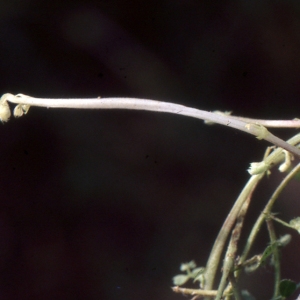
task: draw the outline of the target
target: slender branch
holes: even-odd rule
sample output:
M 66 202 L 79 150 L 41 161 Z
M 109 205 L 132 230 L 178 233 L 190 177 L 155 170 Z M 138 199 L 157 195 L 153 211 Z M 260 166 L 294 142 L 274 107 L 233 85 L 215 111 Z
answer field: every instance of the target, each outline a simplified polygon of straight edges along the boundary
M 250 122 L 250 121 L 254 123 L 260 124 L 266 127 L 281 128 L 296 128 L 296 129 L 300 128 L 300 119 L 286 120 L 269 120 L 257 119 L 253 119 L 237 117 L 233 116 L 234 118 L 248 122 Z
M 244 203 L 253 192 L 256 186 L 263 177 L 264 173 L 259 174 L 251 176 L 249 180 L 243 190 L 234 204 L 223 225 L 216 239 L 210 254 L 205 270 L 205 282 L 204 289 L 210 290 L 212 289 L 216 273 L 220 260 L 221 255 L 223 251 L 226 241 L 231 230 Z
M 171 287 L 172 290 L 177 293 L 181 293 L 184 295 L 194 295 L 210 297 L 214 297 L 217 295 L 217 291 L 215 290 L 208 290 L 194 289 L 182 288 L 178 286 L 174 286 L 176 287 Z
M 280 277 L 281 279 L 280 265 L 279 250 L 278 252 L 277 240 L 274 226 L 273 221 L 271 218 L 267 218 L 266 221 L 269 234 L 270 240 L 271 245 L 274 245 L 273 251 L 274 271 L 275 269 L 274 280 L 274 290 L 273 299 L 277 299 L 275 298 L 278 297 L 279 293 Z
M 274 120 L 256 119 L 248 118 L 231 115 L 229 112 L 224 112 L 216 111 L 216 113 L 226 115 L 230 114 L 231 117 L 236 119 L 239 120 L 244 121 L 248 123 L 252 123 L 259 124 L 266 127 L 271 128 L 269 127 L 278 128 L 300 128 L 300 119 L 296 118 L 292 120 Z
M 248 133 L 254 135 L 259 139 L 263 139 L 300 157 L 300 150 L 288 144 L 272 134 L 263 126 L 254 122 L 247 122 L 228 115 L 205 111 L 177 104 L 146 99 L 130 98 L 108 98 L 66 99 L 59 99 L 37 98 L 32 97 L 21 94 L 15 96 L 11 94 L 5 94 L 1 97 L 0 104 L 0 119 L 4 122 L 8 120 L 10 116 L 9 108 L 6 101 L 17 104 L 14 113 L 15 116 L 21 116 L 23 113 L 26 114 L 30 106 L 38 106 L 50 108 L 66 108 L 89 109 L 126 109 L 143 110 L 161 112 L 176 114 L 192 117 L 216 123 L 237 129 Z
M 233 270 L 236 258 L 236 255 L 238 247 L 238 243 L 241 233 L 245 217 L 252 197 L 252 193 L 250 193 L 243 204 L 241 208 L 237 217 L 235 228 L 232 230 L 231 237 L 227 251 L 225 255 L 225 258 L 223 263 L 221 280 L 218 289 L 218 293 L 215 300 L 220 300 L 223 294 L 228 279 L 230 279 L 231 284 L 235 294 L 239 294 L 237 286 L 235 283 L 235 279 L 233 275 Z
M 260 181 L 265 173 L 263 172 L 256 175 L 252 175 L 233 206 L 222 227 L 215 241 L 214 245 L 212 249 L 206 266 L 205 277 L 205 282 L 204 289 L 212 290 L 215 276 L 220 260 L 221 255 L 224 248 L 225 243 L 232 228 L 239 212 L 243 204 L 247 198 L 254 190 L 259 181 Z M 240 260 L 241 263 L 244 262 L 253 243 L 253 241 L 260 227 L 264 220 L 264 214 L 262 214 L 259 220 L 255 226 L 256 230 L 252 230 L 246 246 L 242 256 Z M 282 161 L 283 157 L 283 150 L 279 148 L 275 150 L 264 159 L 264 161 L 268 167 L 265 171 L 269 169 Z M 300 141 L 300 134 L 297 135 L 288 140 L 287 142 L 292 145 L 297 145 Z
M 233 273 L 230 273 L 229 276 L 229 278 L 232 288 L 235 299 L 236 300 L 242 300 L 243 298 L 240 291 Z
M 280 194 L 287 185 L 290 180 L 299 172 L 300 168 L 300 164 L 298 164 L 284 179 L 276 189 L 266 205 L 263 211 L 259 216 L 255 224 L 252 229 L 247 241 L 246 245 L 242 254 L 239 261 L 239 264 L 243 264 L 247 258 L 253 244 L 265 220 L 266 216 L 268 216 L 270 213 L 275 202 Z M 289 141 L 295 144 L 299 142 L 300 142 L 300 135 L 298 135 L 289 140 Z M 236 270 L 236 277 L 239 277 L 240 273 L 239 269 L 237 272 Z

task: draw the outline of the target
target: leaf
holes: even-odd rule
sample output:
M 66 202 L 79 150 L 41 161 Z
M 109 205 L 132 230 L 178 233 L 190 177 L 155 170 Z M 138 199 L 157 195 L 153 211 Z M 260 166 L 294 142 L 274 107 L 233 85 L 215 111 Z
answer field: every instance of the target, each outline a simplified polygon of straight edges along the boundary
M 195 277 L 203 273 L 204 273 L 205 269 L 204 267 L 200 267 L 193 269 L 191 273 L 192 273 L 193 277 Z
M 282 280 L 281 281 L 279 287 L 279 291 L 281 296 L 284 297 L 288 297 L 292 295 L 295 291 L 297 287 L 296 283 L 294 281 L 286 279 Z
M 280 237 L 277 241 L 277 243 L 279 247 L 284 247 L 291 241 L 292 237 L 290 234 L 285 234 L 284 236 Z
M 191 260 L 193 261 L 191 261 L 187 263 L 182 263 L 180 267 L 181 272 L 182 271 L 186 271 L 192 269 L 196 267 L 196 265 L 195 261 Z
M 260 265 L 271 255 L 272 255 L 277 246 L 278 246 L 277 243 L 272 243 L 274 244 L 269 245 L 264 251 L 263 253 L 260 261 L 259 264 Z
M 263 161 L 261 162 L 256 162 L 250 163 L 250 168 L 248 170 L 249 174 L 252 175 L 256 175 L 262 173 L 266 171 L 270 168 L 270 165 Z
M 300 235 L 300 217 L 298 217 L 296 218 L 291 220 L 289 223 L 293 228 L 297 230 Z
M 195 277 L 193 281 L 194 282 L 199 281 L 200 283 L 200 288 L 203 288 L 205 284 L 205 277 L 203 273 L 201 273 Z
M 20 117 L 24 114 L 28 114 L 27 113 L 30 107 L 29 105 L 18 104 L 14 109 L 14 116 L 16 117 Z
M 173 284 L 177 286 L 180 286 L 184 284 L 188 281 L 189 277 L 188 275 L 177 275 L 173 277 Z
M 203 267 L 199 267 L 192 270 L 192 274 L 191 274 L 194 279 L 193 282 L 199 281 L 200 283 L 201 288 L 204 284 L 204 274 L 203 274 L 205 270 L 205 268 Z

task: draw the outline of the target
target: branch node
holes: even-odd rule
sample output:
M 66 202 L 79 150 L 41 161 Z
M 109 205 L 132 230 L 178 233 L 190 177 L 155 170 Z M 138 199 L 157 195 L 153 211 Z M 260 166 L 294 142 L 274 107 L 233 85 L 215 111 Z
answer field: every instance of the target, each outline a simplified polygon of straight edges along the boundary
M 269 132 L 266 127 L 263 126 L 259 124 L 255 124 L 249 123 L 250 124 L 246 124 L 245 127 L 249 131 L 256 136 L 257 139 L 261 140 L 266 138 L 269 133 Z

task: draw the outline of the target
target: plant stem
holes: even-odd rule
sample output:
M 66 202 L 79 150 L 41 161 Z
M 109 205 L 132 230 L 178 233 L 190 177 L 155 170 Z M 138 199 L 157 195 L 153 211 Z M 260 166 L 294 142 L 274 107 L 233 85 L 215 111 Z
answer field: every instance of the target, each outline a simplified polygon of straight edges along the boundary
M 250 123 L 260 124 L 260 125 L 271 128 L 271 127 L 276 128 L 300 128 L 300 119 L 286 120 L 271 120 L 257 119 L 247 118 L 230 115 L 233 118 L 244 121 Z
M 236 300 L 242 300 L 243 298 L 240 291 L 233 273 L 231 273 L 230 275 L 229 273 L 229 278 L 232 288 L 235 299 Z
M 272 134 L 264 127 L 258 123 L 248 122 L 230 116 L 196 109 L 177 104 L 159 101 L 145 99 L 131 98 L 112 98 L 62 99 L 36 98 L 20 94 L 15 96 L 11 94 L 5 94 L 1 97 L 0 104 L 0 109 L 8 101 L 19 105 L 26 106 L 26 112 L 29 108 L 29 106 L 38 106 L 50 108 L 66 108 L 89 109 L 124 109 L 143 110 L 169 113 L 182 115 L 210 121 L 216 123 L 237 129 L 254 135 L 260 139 L 264 139 L 275 145 L 284 149 L 300 157 L 300 150 L 288 144 Z M 8 121 L 7 112 L 5 110 L 6 116 L 4 117 L 0 115 L 0 119 L 3 121 Z M 20 111 L 20 109 L 17 105 L 18 111 Z
M 269 218 L 267 218 L 266 221 L 270 239 L 271 245 L 274 245 L 273 252 L 273 259 L 274 263 L 275 275 L 274 282 L 275 280 L 274 287 L 274 291 L 273 298 L 271 299 L 276 299 L 276 298 L 279 294 L 279 288 L 281 275 L 280 274 L 280 264 L 279 253 L 277 244 L 277 240 L 274 227 L 273 221 Z
M 196 295 L 208 297 L 211 298 L 216 296 L 217 295 L 217 291 L 216 290 L 212 290 L 208 291 L 209 290 L 193 289 L 183 288 L 176 286 L 171 288 L 173 289 L 172 290 L 177 293 L 181 293 L 184 295 L 191 295 L 198 296 Z
M 244 188 L 240 195 L 236 201 L 224 223 L 216 239 L 214 245 L 212 249 L 206 266 L 205 277 L 205 282 L 204 289 L 212 290 L 216 272 L 224 246 L 230 232 L 240 210 L 244 202 L 247 198 L 254 190 L 259 181 L 263 178 L 264 173 L 259 173 L 261 174 L 251 176 L 248 182 Z M 240 260 L 241 263 L 244 262 L 247 256 L 255 238 L 257 233 L 265 219 L 265 214 L 263 213 L 259 218 L 252 230 L 243 253 Z M 263 160 L 269 165 L 269 168 L 279 163 L 283 158 L 283 150 L 279 148 L 275 150 L 267 157 Z M 288 140 L 287 142 L 293 145 L 299 144 L 300 140 L 300 134 L 297 135 Z M 270 205 L 275 202 L 269 201 Z M 272 206 L 268 207 L 266 207 L 270 210 Z M 238 270 L 238 272 L 236 276 L 240 275 Z M 283 184 L 284 180 L 278 188 Z
M 235 203 L 225 221 L 216 239 L 214 245 L 212 249 L 205 269 L 205 279 L 204 290 L 211 290 L 214 282 L 215 276 L 225 244 L 229 234 L 244 203 L 254 190 L 259 181 L 264 177 L 264 173 L 259 174 L 251 176 L 249 180 L 241 193 Z
M 237 248 L 238 241 L 240 237 L 243 224 L 245 217 L 247 211 L 252 197 L 252 192 L 248 196 L 239 212 L 236 223 L 235 227 L 232 231 L 231 237 L 227 251 L 225 255 L 222 271 L 222 277 L 218 288 L 218 292 L 217 296 L 214 300 L 220 300 L 222 296 L 226 286 L 228 278 L 231 278 L 232 287 L 234 291 L 234 294 L 239 294 L 238 288 L 235 283 L 235 279 L 233 275 L 233 270 L 236 258 Z
M 300 164 L 298 164 L 284 179 L 276 189 L 266 205 L 263 211 L 259 216 L 255 224 L 252 229 L 247 241 L 246 245 L 239 261 L 239 264 L 242 264 L 247 258 L 253 244 L 265 220 L 266 216 L 268 216 L 269 215 L 276 200 L 282 191 L 286 186 L 291 179 L 300 171 Z M 293 140 L 293 142 L 291 142 L 297 144 L 300 140 L 300 136 L 298 135 L 294 137 L 289 141 Z M 241 270 L 237 270 L 239 271 L 236 271 L 236 276 L 239 276 Z

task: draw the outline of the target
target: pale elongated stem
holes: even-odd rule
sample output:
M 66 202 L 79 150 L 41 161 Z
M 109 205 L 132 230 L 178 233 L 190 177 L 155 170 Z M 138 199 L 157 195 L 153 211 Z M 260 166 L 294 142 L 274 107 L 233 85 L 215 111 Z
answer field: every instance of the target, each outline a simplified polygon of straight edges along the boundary
M 296 118 L 292 120 L 274 120 L 256 119 L 248 118 L 231 115 L 230 112 L 225 112 L 215 111 L 219 114 L 228 115 L 229 113 L 231 117 L 237 119 L 237 120 L 246 121 L 244 122 L 259 124 L 266 127 L 281 128 L 300 128 L 300 119 Z
M 264 139 L 275 145 L 284 149 L 300 157 L 300 150 L 292 146 L 270 133 L 266 128 L 259 124 L 251 123 L 243 121 L 229 115 L 225 115 L 192 108 L 177 104 L 165 102 L 146 99 L 132 98 L 111 98 L 61 99 L 37 98 L 32 97 L 21 94 L 15 96 L 11 94 L 5 94 L 1 97 L 0 104 L 0 114 L 2 107 L 6 114 L 5 119 L 0 115 L 1 121 L 6 121 L 8 120 L 6 108 L 5 104 L 9 101 L 18 105 L 15 110 L 14 114 L 18 116 L 22 115 L 22 110 L 26 113 L 30 106 L 38 106 L 50 108 L 66 108 L 89 109 L 124 109 L 143 110 L 169 113 L 187 116 L 209 121 L 234 128 L 254 135 L 259 139 Z

